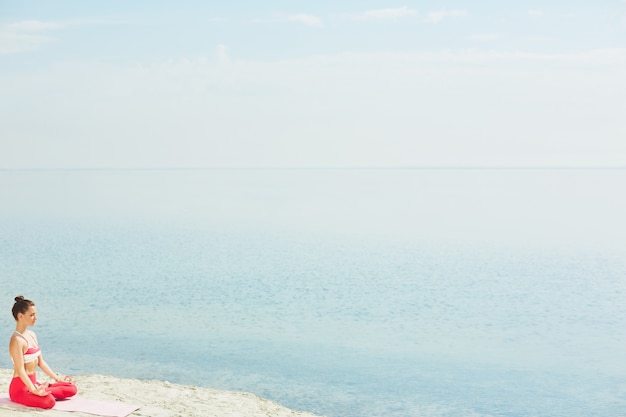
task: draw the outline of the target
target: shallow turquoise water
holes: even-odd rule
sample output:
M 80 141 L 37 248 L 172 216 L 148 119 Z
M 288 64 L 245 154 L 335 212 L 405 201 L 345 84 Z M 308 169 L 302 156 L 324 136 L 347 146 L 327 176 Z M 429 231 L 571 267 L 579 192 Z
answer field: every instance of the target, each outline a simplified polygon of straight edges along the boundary
M 331 416 L 622 416 L 626 407 L 626 318 L 626 264 L 621 240 L 626 234 L 626 199 L 614 191 L 626 178 L 625 171 L 196 171 L 110 172 L 0 172 L 0 278 L 7 305 L 7 319 L 0 325 L 7 337 L 13 329 L 9 309 L 14 296 L 23 293 L 37 302 L 40 316 L 37 330 L 48 360 L 59 370 L 75 374 L 102 373 L 248 391 L 293 407 Z M 0 366 L 10 367 L 9 355 L 0 358 Z

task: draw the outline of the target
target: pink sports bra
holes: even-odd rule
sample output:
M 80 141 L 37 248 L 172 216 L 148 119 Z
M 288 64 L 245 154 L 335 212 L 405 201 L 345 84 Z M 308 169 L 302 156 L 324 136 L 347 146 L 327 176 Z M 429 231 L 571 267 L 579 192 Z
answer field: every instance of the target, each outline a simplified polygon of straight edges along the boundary
M 15 330 L 15 334 L 16 334 L 23 338 L 27 343 L 28 348 L 27 349 L 24 353 L 24 363 L 29 363 L 37 360 L 38 358 L 41 354 L 41 349 L 39 346 L 33 347 L 30 343 L 28 339 L 22 334 L 16 331 Z

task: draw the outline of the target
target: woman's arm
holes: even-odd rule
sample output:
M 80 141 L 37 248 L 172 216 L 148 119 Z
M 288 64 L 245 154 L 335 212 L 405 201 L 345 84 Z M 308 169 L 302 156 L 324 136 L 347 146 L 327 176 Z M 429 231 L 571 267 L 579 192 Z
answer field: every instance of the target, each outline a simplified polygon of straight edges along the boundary
M 48 395 L 43 387 L 38 387 L 31 381 L 26 372 L 23 359 L 24 349 L 26 342 L 20 338 L 12 337 L 10 341 L 9 352 L 14 364 L 14 371 L 20 378 L 31 393 L 43 396 Z
M 72 378 L 69 376 L 62 376 L 57 374 L 53 371 L 52 370 L 45 360 L 44 360 L 42 355 L 40 355 L 38 359 L 38 365 L 44 372 L 45 373 L 56 382 L 74 382 Z
M 44 360 L 42 355 L 40 355 L 38 359 L 38 365 L 43 371 L 46 374 L 51 378 L 57 382 L 61 381 L 60 380 L 59 376 L 54 372 L 51 369 L 45 360 Z
M 68 376 L 60 376 L 54 372 L 43 358 L 43 354 L 38 357 L 38 365 L 46 375 L 47 375 L 56 382 L 73 382 L 72 378 Z M 35 341 L 37 345 L 39 345 L 35 334 L 31 332 L 32 336 Z

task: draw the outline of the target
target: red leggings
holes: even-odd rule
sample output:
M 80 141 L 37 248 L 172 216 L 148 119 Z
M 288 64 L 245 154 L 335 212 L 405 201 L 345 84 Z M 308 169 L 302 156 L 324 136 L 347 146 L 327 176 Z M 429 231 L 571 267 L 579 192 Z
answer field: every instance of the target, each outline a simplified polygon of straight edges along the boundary
M 19 376 L 12 379 L 10 384 L 9 391 L 10 399 L 14 402 L 28 406 L 49 409 L 55 406 L 55 399 L 64 399 L 74 396 L 77 392 L 77 388 L 74 384 L 65 382 L 50 384 L 46 389 L 49 395 L 41 396 L 31 393 L 28 389 Z M 36 381 L 36 375 L 33 374 L 28 376 L 35 385 L 39 385 Z

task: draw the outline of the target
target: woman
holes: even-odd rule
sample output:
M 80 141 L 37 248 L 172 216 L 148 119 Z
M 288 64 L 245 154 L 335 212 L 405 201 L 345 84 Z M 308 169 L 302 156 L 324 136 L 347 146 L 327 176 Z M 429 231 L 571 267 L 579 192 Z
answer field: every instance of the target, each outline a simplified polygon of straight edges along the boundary
M 65 376 L 59 376 L 52 371 L 48 364 L 44 360 L 35 333 L 26 328 L 34 326 L 37 319 L 37 312 L 34 302 L 27 300 L 22 296 L 17 296 L 12 311 L 13 315 L 16 321 L 16 329 L 10 339 L 9 350 L 14 366 L 13 378 L 10 384 L 9 391 L 10 400 L 28 406 L 49 409 L 55 405 L 55 399 L 63 399 L 75 396 L 77 389 L 71 377 Z M 38 365 L 55 383 L 38 383 L 36 379 L 36 369 Z

